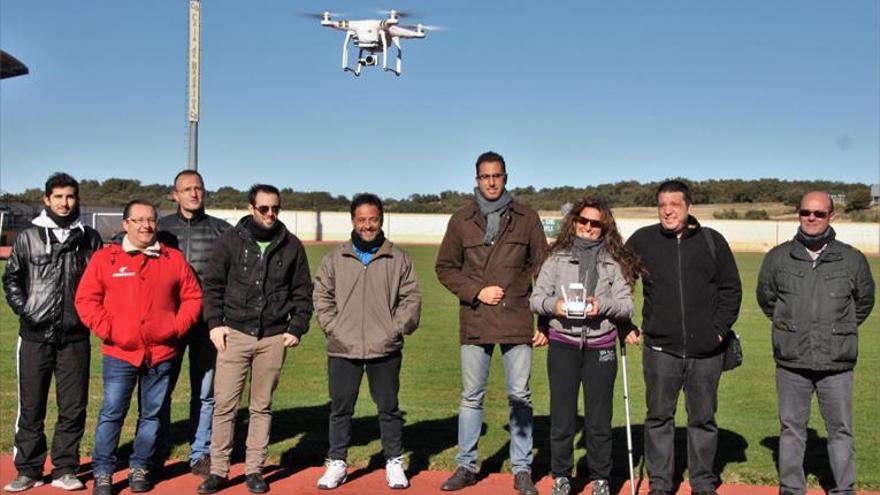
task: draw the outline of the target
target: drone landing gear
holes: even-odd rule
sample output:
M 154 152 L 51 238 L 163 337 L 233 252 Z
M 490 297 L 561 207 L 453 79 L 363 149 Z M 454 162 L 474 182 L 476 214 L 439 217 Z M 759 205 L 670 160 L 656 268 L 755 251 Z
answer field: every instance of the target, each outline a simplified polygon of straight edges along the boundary
M 388 57 L 388 48 L 386 38 L 383 31 L 380 36 L 382 42 L 383 54 L 383 70 L 394 73 L 398 77 L 401 75 L 402 53 L 400 42 L 398 37 L 392 37 L 392 44 L 397 48 L 396 59 L 396 69 L 390 69 L 387 67 Z
M 355 69 L 352 69 L 348 64 L 348 45 L 352 38 L 352 33 L 347 31 L 343 46 L 342 65 L 343 70 L 347 72 L 351 72 L 355 77 L 359 77 L 362 67 L 363 66 L 361 62 L 362 58 L 363 50 L 360 50 L 358 63 Z

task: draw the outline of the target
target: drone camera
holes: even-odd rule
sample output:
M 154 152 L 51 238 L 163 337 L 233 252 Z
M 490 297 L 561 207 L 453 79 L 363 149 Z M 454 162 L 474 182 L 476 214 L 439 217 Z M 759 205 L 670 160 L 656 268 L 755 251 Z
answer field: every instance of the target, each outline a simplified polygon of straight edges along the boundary
M 372 55 L 368 55 L 361 59 L 359 61 L 360 64 L 366 66 L 374 66 L 376 65 L 378 61 L 378 57 L 375 55 L 370 54 Z

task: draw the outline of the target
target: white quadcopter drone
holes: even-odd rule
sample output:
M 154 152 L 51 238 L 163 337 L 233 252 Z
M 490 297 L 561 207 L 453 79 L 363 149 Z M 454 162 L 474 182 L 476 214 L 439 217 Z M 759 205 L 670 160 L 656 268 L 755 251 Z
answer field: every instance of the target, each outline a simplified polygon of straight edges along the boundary
M 346 32 L 342 54 L 342 67 L 344 71 L 351 72 L 355 76 L 360 76 L 363 67 L 377 66 L 378 61 L 378 54 L 382 54 L 382 68 L 386 71 L 391 72 L 400 77 L 402 70 L 402 53 L 400 39 L 418 39 L 425 38 L 426 32 L 437 28 L 420 24 L 409 26 L 399 25 L 400 19 L 409 15 L 404 12 L 391 10 L 385 13 L 389 17 L 379 20 L 333 20 L 331 17 L 340 15 L 329 12 L 316 15 L 320 20 L 322 26 Z M 351 68 L 349 63 L 349 41 L 359 49 L 356 68 Z M 395 68 L 388 68 L 388 53 L 389 43 L 396 48 L 396 61 Z

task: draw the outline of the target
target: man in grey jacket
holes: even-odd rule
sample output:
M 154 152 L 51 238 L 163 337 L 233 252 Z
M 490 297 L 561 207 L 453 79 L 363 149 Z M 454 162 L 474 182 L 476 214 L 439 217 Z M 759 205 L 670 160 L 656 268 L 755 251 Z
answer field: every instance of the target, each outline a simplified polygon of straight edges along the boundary
M 318 482 L 318 489 L 333 489 L 343 483 L 347 476 L 346 456 L 351 436 L 351 424 L 362 376 L 366 372 L 372 397 L 377 406 L 383 451 L 386 458 L 386 480 L 391 489 L 402 489 L 410 486 L 402 464 L 403 447 L 402 440 L 403 417 L 398 405 L 399 378 L 404 337 L 416 330 L 420 318 L 421 296 L 410 257 L 402 250 L 385 238 L 381 229 L 383 222 L 383 207 L 380 199 L 373 194 L 365 193 L 354 196 L 350 209 L 353 228 L 350 241 L 340 244 L 323 259 L 314 283 L 314 305 L 318 320 L 327 337 L 328 375 L 331 410 L 329 422 L 329 449 L 326 470 Z
M 866 257 L 856 249 L 835 239 L 835 232 L 830 223 L 834 216 L 832 199 L 826 192 L 809 192 L 801 199 L 798 211 L 800 226 L 795 238 L 772 249 L 765 258 L 760 271 L 756 296 L 762 310 L 772 321 L 772 337 L 781 428 L 779 446 L 780 494 L 804 494 L 806 489 L 803 465 L 812 394 L 816 393 L 828 435 L 827 448 L 835 485 L 830 493 L 855 493 L 855 457 L 852 410 L 853 372 L 857 356 L 857 328 L 869 316 L 874 304 L 874 283 Z

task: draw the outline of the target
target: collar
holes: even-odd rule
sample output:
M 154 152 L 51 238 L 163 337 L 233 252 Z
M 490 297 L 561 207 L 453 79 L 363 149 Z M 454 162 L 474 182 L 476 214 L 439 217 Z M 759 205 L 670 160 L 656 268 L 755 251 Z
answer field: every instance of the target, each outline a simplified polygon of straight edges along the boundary
M 373 259 L 383 256 L 392 256 L 392 251 L 393 243 L 386 238 L 383 243 L 379 248 L 377 252 L 373 255 Z M 340 248 L 343 256 L 356 257 L 353 244 L 351 240 L 347 240 L 340 244 Z
M 161 250 L 161 245 L 157 239 L 152 245 L 150 245 L 143 249 L 139 249 L 132 244 L 126 234 L 123 238 L 121 246 L 123 251 L 130 254 L 138 253 L 142 253 L 146 256 L 151 257 L 159 257 Z
M 181 208 L 178 207 L 177 212 L 177 216 L 179 220 L 185 223 L 188 221 L 193 222 L 200 221 L 207 217 L 207 215 L 204 208 L 202 208 L 196 212 L 193 213 L 193 217 L 190 219 L 186 218 L 182 213 Z
M 478 205 L 476 199 L 471 199 L 470 203 L 464 207 L 465 209 L 465 218 L 468 219 L 478 216 L 482 217 L 482 214 Z M 523 210 L 523 206 L 514 199 L 507 207 L 507 212 L 511 214 L 515 214 L 519 216 L 525 215 L 525 211 Z

